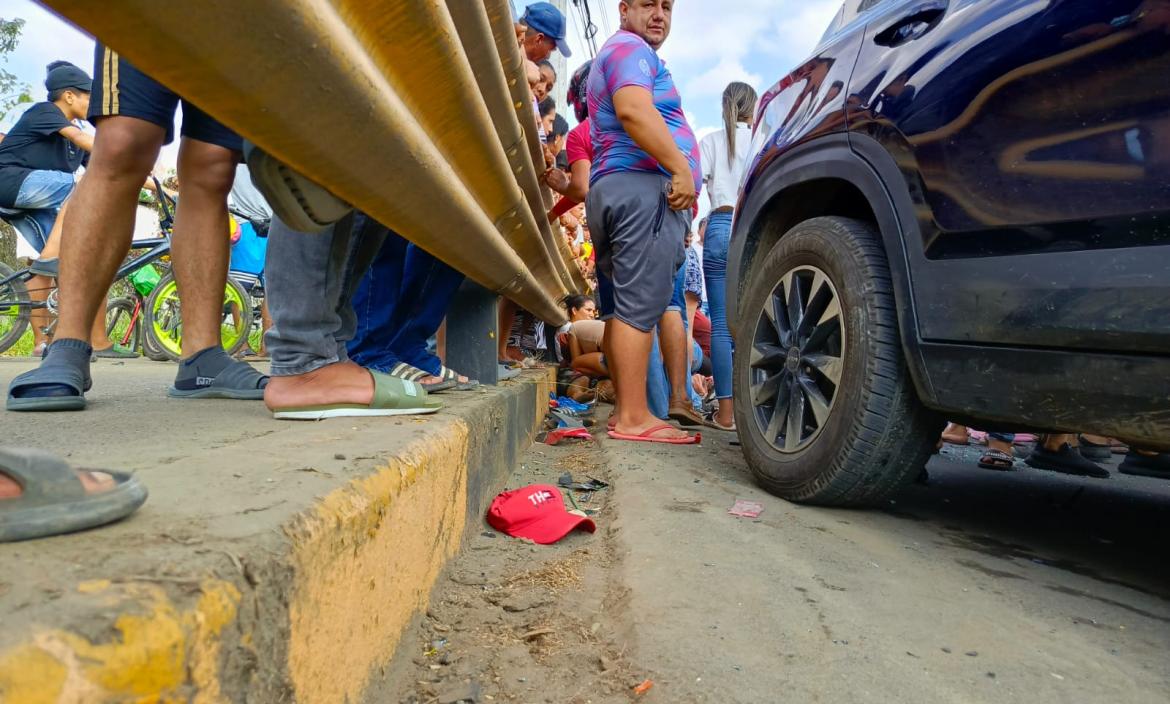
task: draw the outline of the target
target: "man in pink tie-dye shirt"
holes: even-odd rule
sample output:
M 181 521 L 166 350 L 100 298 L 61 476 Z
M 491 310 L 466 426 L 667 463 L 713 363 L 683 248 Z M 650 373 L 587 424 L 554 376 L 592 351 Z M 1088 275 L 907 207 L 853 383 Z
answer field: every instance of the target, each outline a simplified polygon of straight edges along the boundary
M 685 345 L 664 344 L 681 337 L 682 321 L 664 318 L 673 295 L 675 276 L 685 261 L 684 240 L 701 178 L 698 142 L 684 115 L 680 97 L 670 74 L 657 52 L 669 34 L 675 0 L 621 0 L 621 30 L 606 42 L 594 61 L 587 84 L 593 154 L 587 210 L 596 253 L 602 314 L 606 319 L 606 359 L 616 387 L 617 406 L 609 435 L 617 439 L 690 445 L 699 439 L 663 423 L 651 414 L 647 404 L 646 381 L 653 330 L 661 323 L 667 367 L 685 368 Z M 669 358 L 679 351 L 682 359 Z

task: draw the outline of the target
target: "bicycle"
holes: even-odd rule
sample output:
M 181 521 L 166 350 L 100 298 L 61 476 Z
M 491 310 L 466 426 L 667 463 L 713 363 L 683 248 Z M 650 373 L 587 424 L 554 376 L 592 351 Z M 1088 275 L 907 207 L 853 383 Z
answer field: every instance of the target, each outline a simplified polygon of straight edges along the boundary
M 159 361 L 177 361 L 181 354 L 181 312 L 173 275 L 166 266 L 160 279 L 147 296 L 131 284 L 127 295 L 108 300 L 106 315 L 106 334 L 118 335 L 122 344 L 140 344 L 146 357 Z M 14 345 L 26 332 L 33 310 L 45 309 L 54 314 L 54 321 L 43 331 L 50 336 L 55 326 L 57 287 L 50 289 L 45 301 L 31 300 L 26 284 L 34 275 L 28 268 L 13 272 L 10 268 L 0 265 L 0 321 L 0 354 Z M 134 241 L 131 250 L 147 249 L 145 253 L 124 263 L 115 274 L 115 287 L 145 268 L 163 264 L 170 256 L 175 200 L 165 193 L 156 177 L 155 183 L 162 211 L 160 215 L 160 237 Z M 234 324 L 225 327 L 223 335 L 225 349 L 234 354 L 246 341 L 252 324 L 250 298 L 237 282 L 229 280 L 225 286 L 225 318 L 233 311 L 239 311 L 238 315 L 231 315 Z

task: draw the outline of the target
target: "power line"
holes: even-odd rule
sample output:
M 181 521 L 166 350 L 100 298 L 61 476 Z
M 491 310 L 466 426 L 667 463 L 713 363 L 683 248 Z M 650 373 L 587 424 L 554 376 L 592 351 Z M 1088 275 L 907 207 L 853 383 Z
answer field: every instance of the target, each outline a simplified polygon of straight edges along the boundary
M 597 49 L 596 40 L 596 36 L 599 31 L 597 25 L 593 22 L 591 10 L 587 0 L 572 0 L 574 6 L 580 19 L 580 23 L 584 44 L 588 50 L 591 57 L 596 57 Z

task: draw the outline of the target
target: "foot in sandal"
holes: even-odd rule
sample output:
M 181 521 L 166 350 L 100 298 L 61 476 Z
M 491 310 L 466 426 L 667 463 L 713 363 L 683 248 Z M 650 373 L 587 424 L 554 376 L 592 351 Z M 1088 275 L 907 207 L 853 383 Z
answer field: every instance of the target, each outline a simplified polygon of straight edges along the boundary
M 277 419 L 300 420 L 316 420 L 333 417 L 381 416 L 434 413 L 441 408 L 441 404 L 429 398 L 421 385 L 377 372 L 372 372 L 352 362 L 337 362 L 300 375 L 272 377 L 265 391 L 265 403 Z
M 135 478 L 118 472 L 74 470 L 59 458 L 43 451 L 0 448 L 0 543 L 51 536 L 99 526 L 124 518 L 134 512 L 147 498 L 146 488 Z
M 651 415 L 647 415 L 643 418 L 627 418 L 619 416 L 608 434 L 612 439 L 675 444 L 697 444 L 700 440 L 700 436 L 690 434 L 672 427 Z

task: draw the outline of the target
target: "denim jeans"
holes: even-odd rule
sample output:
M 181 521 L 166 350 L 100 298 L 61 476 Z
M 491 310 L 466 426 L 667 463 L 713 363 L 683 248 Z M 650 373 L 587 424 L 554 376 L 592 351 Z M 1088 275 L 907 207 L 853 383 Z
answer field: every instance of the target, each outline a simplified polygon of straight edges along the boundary
M 54 170 L 36 170 L 29 173 L 21 184 L 12 209 L 22 211 L 23 221 L 18 217 L 11 218 L 14 226 L 31 247 L 39 253 L 43 250 L 61 207 L 74 188 L 75 182 L 73 174 Z
M 358 284 L 385 239 L 385 229 L 355 227 L 353 216 L 347 216 L 321 234 L 294 232 L 277 217 L 273 218 L 269 233 L 265 270 L 269 310 L 273 323 L 266 335 L 266 346 L 271 356 L 271 375 L 276 376 L 292 376 L 306 373 L 347 359 L 346 344 L 354 335 L 357 321 L 351 302 Z
M 388 372 L 401 361 L 433 375 L 441 374 L 441 361 L 427 343 L 441 325 L 453 297 L 464 279 L 463 275 L 393 232 L 368 219 L 362 226 L 379 228 L 387 232 L 384 243 L 368 272 L 359 284 L 354 300 L 357 319 L 356 334 L 348 345 L 349 354 L 354 361 L 368 368 Z
M 669 405 L 672 390 L 659 343 L 657 327 L 652 333 L 652 343 L 647 376 L 647 400 L 651 413 L 657 417 L 664 420 L 668 417 Z M 685 284 L 685 265 L 679 269 L 675 282 L 675 288 L 671 303 L 667 310 L 667 314 L 677 312 L 683 319 L 683 332 L 685 336 L 688 328 L 685 312 L 684 288 Z M 695 343 L 693 347 L 694 358 L 691 367 L 688 371 L 686 387 L 688 396 L 694 408 L 698 409 L 702 408 L 702 399 L 689 382 L 690 374 L 701 364 L 702 356 L 701 348 Z
M 703 251 L 703 267 L 706 284 L 711 324 L 711 358 L 717 399 L 726 399 L 732 397 L 732 369 L 733 345 L 727 318 L 725 281 L 726 283 L 727 256 L 731 233 L 732 212 L 716 212 L 709 216 Z

